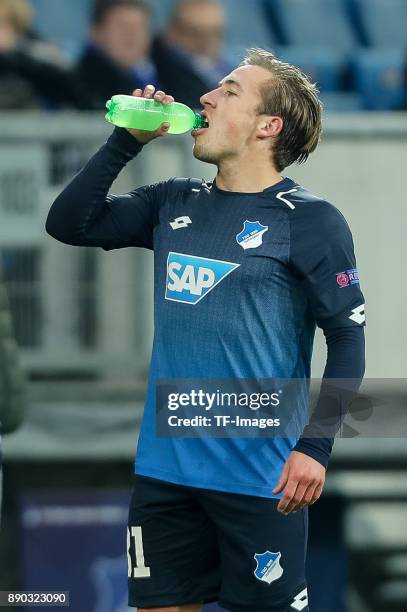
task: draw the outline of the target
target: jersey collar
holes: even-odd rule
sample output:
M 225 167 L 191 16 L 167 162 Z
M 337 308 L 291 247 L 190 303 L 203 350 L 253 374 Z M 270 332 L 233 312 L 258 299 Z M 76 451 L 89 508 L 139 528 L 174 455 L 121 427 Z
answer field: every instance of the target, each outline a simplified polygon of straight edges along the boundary
M 274 185 L 265 189 L 265 190 L 258 192 L 243 192 L 229 191 L 223 190 L 218 188 L 216 184 L 216 179 L 214 179 L 212 184 L 213 186 L 212 190 L 219 194 L 227 196 L 260 196 L 267 195 L 275 191 L 281 191 L 285 189 L 290 189 L 297 184 L 291 179 L 285 176 L 283 179 Z

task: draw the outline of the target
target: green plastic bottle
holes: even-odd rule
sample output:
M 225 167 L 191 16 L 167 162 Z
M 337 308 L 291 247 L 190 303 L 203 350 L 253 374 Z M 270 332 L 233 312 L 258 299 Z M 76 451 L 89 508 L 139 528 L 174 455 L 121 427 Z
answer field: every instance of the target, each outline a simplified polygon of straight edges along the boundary
M 206 118 L 193 111 L 187 106 L 181 103 L 176 102 L 166 105 L 153 99 L 123 95 L 115 95 L 105 104 L 108 111 L 105 116 L 107 121 L 119 127 L 130 128 L 151 131 L 158 129 L 163 122 L 170 122 L 169 134 L 180 134 L 188 132 L 190 130 L 205 127 L 206 123 Z

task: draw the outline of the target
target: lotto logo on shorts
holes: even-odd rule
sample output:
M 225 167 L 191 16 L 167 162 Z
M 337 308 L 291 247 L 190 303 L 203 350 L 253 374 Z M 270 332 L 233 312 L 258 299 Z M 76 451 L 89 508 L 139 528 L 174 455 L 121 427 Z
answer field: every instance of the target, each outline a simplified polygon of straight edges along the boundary
M 166 291 L 165 298 L 168 300 L 195 305 L 241 264 L 193 256 L 180 253 L 170 252 L 168 256 L 167 263 Z
M 291 604 L 291 607 L 293 610 L 302 611 L 308 606 L 308 597 L 307 588 L 305 588 L 296 596 Z

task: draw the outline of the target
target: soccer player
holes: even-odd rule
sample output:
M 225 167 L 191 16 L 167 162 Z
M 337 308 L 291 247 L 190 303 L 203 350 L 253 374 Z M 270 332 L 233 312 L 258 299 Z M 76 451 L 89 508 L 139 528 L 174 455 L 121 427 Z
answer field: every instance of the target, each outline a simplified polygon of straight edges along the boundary
M 135 484 L 130 507 L 127 548 L 129 564 L 129 603 L 140 611 L 199 612 L 203 603 L 218 600 L 224 608 L 237 612 L 289 612 L 309 610 L 305 568 L 307 532 L 307 507 L 321 496 L 333 440 L 311 420 L 298 437 L 241 438 L 237 437 L 158 437 L 156 429 L 155 401 L 157 381 L 179 379 L 308 379 L 315 326 L 323 328 L 327 343 L 327 362 L 323 378 L 361 380 L 364 372 L 364 300 L 359 285 L 351 234 L 342 214 L 332 205 L 280 174 L 292 162 L 304 162 L 320 141 L 321 109 L 317 89 L 301 71 L 262 49 L 250 49 L 243 62 L 200 100 L 209 126 L 192 132 L 194 157 L 217 166 L 216 179 L 209 183 L 196 179 L 178 178 L 138 188 L 125 195 L 109 195 L 110 186 L 123 167 L 153 139 L 167 135 L 169 125 L 164 123 L 155 133 L 116 128 L 110 138 L 53 203 L 46 225 L 48 233 L 65 244 L 111 249 L 140 246 L 155 251 L 155 333 L 146 404 L 135 464 Z M 174 98 L 149 86 L 133 93 L 171 105 Z

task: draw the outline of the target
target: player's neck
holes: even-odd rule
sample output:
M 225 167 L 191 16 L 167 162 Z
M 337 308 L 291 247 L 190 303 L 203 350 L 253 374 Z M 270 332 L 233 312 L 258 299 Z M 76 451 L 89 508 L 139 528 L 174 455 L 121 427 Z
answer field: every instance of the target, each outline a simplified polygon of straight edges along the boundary
M 218 166 L 218 173 L 216 177 L 216 186 L 220 189 L 225 191 L 254 193 L 263 191 L 263 190 L 276 184 L 282 180 L 282 176 L 272 167 L 268 160 L 266 164 L 253 160 L 248 160 L 236 162 L 236 160 L 225 160 Z

